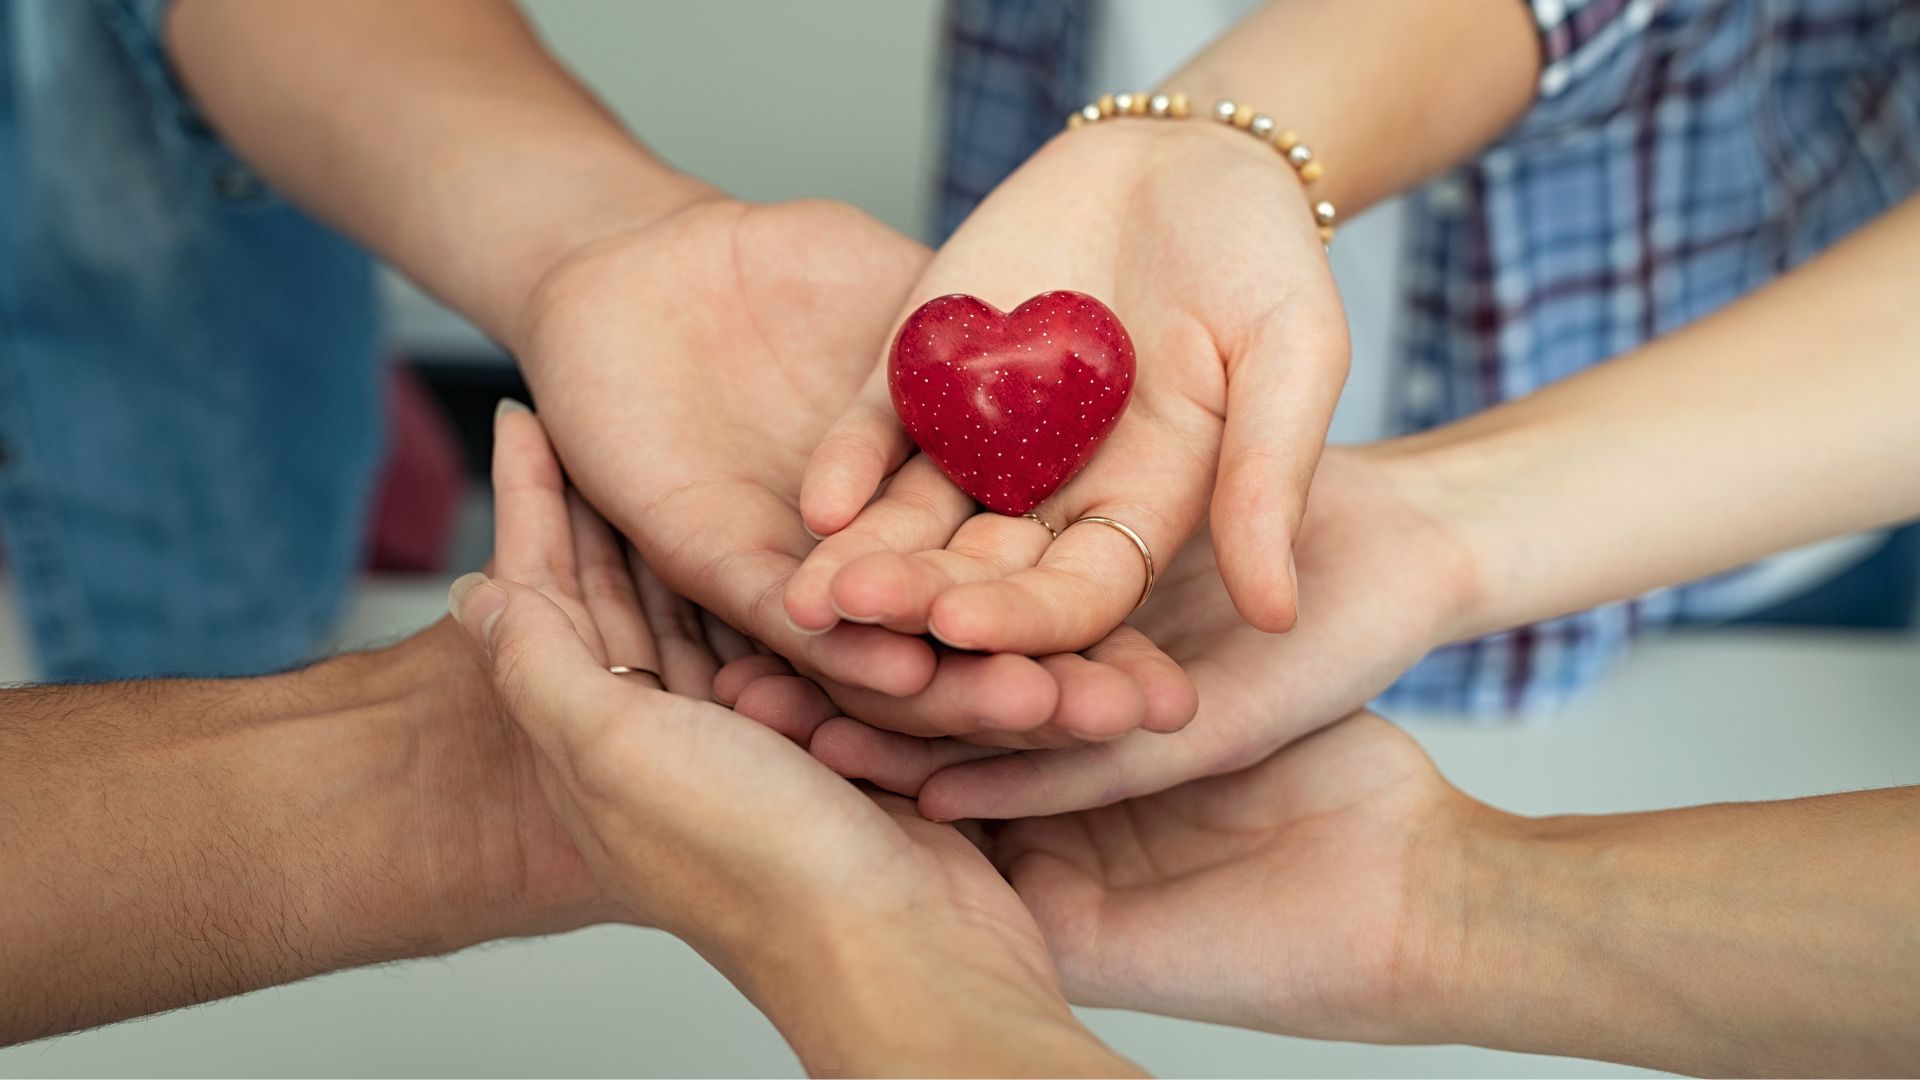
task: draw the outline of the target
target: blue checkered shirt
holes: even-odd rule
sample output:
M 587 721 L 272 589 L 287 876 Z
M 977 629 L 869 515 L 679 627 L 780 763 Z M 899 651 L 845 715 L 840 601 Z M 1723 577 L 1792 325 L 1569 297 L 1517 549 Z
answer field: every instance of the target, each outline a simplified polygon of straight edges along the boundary
M 1498 143 L 1409 197 L 1394 423 L 1408 432 L 1444 424 L 1541 387 L 1701 318 L 1805 261 L 1920 187 L 1920 4 L 1910 0 L 1530 0 L 1544 57 L 1536 104 Z M 1082 78 L 1090 6 L 1082 0 L 957 0 L 949 5 L 947 148 L 937 207 L 936 234 L 946 236 L 988 191 L 1055 132 L 1088 93 Z M 1391 706 L 1495 715 L 1555 705 L 1606 671 L 1635 636 L 1676 622 L 1737 617 L 1780 598 L 1745 569 L 1438 650 L 1416 665 L 1381 700 Z

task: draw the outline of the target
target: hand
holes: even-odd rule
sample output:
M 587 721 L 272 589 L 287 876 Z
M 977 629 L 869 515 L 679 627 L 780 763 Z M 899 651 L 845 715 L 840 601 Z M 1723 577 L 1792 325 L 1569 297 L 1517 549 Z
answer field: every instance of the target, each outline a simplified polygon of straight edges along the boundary
M 1445 511 L 1452 496 L 1427 475 L 1421 457 L 1382 449 L 1329 449 L 1322 459 L 1296 550 L 1302 587 L 1301 624 L 1287 636 L 1271 636 L 1245 624 L 1230 603 L 1204 537 L 1178 554 L 1137 625 L 1191 674 L 1200 696 L 1200 715 L 1176 734 L 1140 732 L 1098 745 L 1014 754 L 948 740 L 914 740 L 842 717 L 793 716 L 788 696 L 742 691 L 742 710 L 768 723 L 813 723 L 811 751 L 843 774 L 917 797 L 923 813 L 937 820 L 1031 817 L 1093 807 L 1250 766 L 1292 741 L 1363 706 L 1434 645 L 1452 638 L 1479 593 L 1477 566 Z M 746 660 L 722 670 L 718 681 L 728 684 L 755 665 Z
M 1213 531 L 1229 593 L 1244 619 L 1263 631 L 1284 631 L 1294 624 L 1297 595 L 1289 563 L 1308 487 L 1347 369 L 1345 320 L 1306 196 L 1286 163 L 1259 141 L 1209 122 L 1164 123 L 1123 121 L 1076 130 L 1049 144 L 991 195 L 940 251 L 907 297 L 906 311 L 936 295 L 965 291 L 1006 310 L 1038 292 L 1065 288 L 1089 293 L 1110 305 L 1130 331 L 1140 361 L 1134 399 L 1106 446 L 1037 512 L 1058 528 L 1086 515 L 1108 516 L 1134 528 L 1162 560 L 1170 557 L 1202 523 L 1211 493 Z M 827 536 L 786 588 L 786 610 L 803 628 L 824 629 L 846 618 L 934 636 L 959 648 L 1039 654 L 1087 648 L 1127 618 L 1142 590 L 1145 570 L 1136 547 L 1117 531 L 1092 525 L 1066 529 L 1055 542 L 1031 522 L 982 513 L 921 456 L 909 460 L 879 499 L 866 503 L 911 448 L 890 407 L 884 362 L 814 454 L 801 495 L 801 508 L 812 530 Z
M 1124 1066 L 1081 1028 L 1066 1008 L 1033 921 L 982 854 L 956 830 L 922 820 L 903 799 L 874 801 L 780 736 L 721 707 L 654 688 L 650 676 L 610 674 L 609 663 L 659 670 L 661 654 L 648 613 L 663 613 L 662 628 L 689 626 L 689 612 L 622 551 L 612 531 L 569 491 L 539 422 L 525 409 L 503 409 L 496 422 L 496 560 L 493 580 L 473 574 L 456 584 L 450 606 L 488 654 L 498 695 L 535 744 L 546 796 L 601 884 L 640 918 L 688 940 L 770 1014 L 813 1070 L 887 1072 L 961 1067 L 969 1073 L 1054 1066 L 1076 1071 Z
M 1042 663 L 1023 656 L 938 656 L 923 640 L 851 624 L 817 636 L 793 626 L 779 600 L 788 579 L 814 544 L 795 511 L 804 463 L 831 423 L 854 399 L 907 288 L 925 261 L 924 249 L 847 206 L 808 202 L 760 207 L 706 197 L 649 226 L 613 236 L 565 259 L 538 289 L 515 345 L 562 460 L 584 495 L 637 547 L 665 584 L 822 680 L 843 708 L 921 735 L 997 730 L 1006 737 L 1095 715 L 1135 728 L 1151 704 L 1184 720 L 1192 713 L 1190 691 L 1179 671 L 1151 648 L 1111 649 L 1090 663 L 1075 657 Z
M 421 715 L 433 718 L 413 732 L 405 755 L 419 807 L 429 808 L 417 827 L 435 841 L 422 847 L 430 863 L 427 879 L 478 883 L 472 894 L 449 898 L 436 915 L 447 936 L 434 951 L 451 951 L 498 937 L 558 933 L 599 923 L 632 921 L 632 912 L 604 892 L 568 834 L 547 805 L 537 779 L 537 753 L 494 689 L 486 663 L 454 619 L 449 617 L 388 649 L 393 670 L 436 674 L 417 690 L 423 701 Z M 381 653 L 339 658 L 332 663 L 370 663 Z
M 1090 812 L 1013 822 L 1001 832 L 994 856 L 1039 921 L 1073 1000 L 1309 1037 L 1378 1042 L 1446 1041 L 1427 1022 L 1434 996 L 1428 975 L 1459 940 L 1460 865 L 1468 858 L 1468 833 L 1501 817 L 1448 786 L 1413 739 L 1374 715 L 1360 714 L 1295 743 L 1253 768 Z

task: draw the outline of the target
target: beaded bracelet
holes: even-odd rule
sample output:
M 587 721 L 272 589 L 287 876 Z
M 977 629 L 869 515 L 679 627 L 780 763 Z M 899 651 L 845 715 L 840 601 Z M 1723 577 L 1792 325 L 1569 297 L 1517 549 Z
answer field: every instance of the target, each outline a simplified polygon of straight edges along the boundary
M 1212 114 L 1215 120 L 1241 130 L 1273 146 L 1294 170 L 1303 185 L 1310 186 L 1322 176 L 1322 165 L 1296 132 L 1278 129 L 1273 117 L 1228 99 L 1220 99 L 1213 105 Z M 1068 128 L 1076 128 L 1114 117 L 1188 118 L 1190 112 L 1188 96 L 1183 93 L 1160 94 L 1119 93 L 1104 95 L 1068 117 Z M 1312 204 L 1312 210 L 1323 245 L 1331 245 L 1337 213 L 1331 202 L 1321 199 Z

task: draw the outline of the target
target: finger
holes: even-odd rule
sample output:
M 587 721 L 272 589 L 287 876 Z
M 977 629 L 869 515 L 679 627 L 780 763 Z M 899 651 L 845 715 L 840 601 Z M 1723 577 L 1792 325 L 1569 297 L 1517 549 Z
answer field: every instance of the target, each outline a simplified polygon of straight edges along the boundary
M 1333 320 L 1317 330 L 1294 318 L 1283 331 L 1272 319 L 1251 337 L 1250 346 L 1228 360 L 1228 408 L 1211 511 L 1211 524 L 1222 578 L 1237 610 L 1250 625 L 1267 632 L 1289 631 L 1297 620 L 1298 590 L 1291 557 L 1309 488 L 1348 369 L 1349 347 L 1344 320 Z M 1327 309 L 1340 311 L 1336 297 Z
M 1148 581 L 1148 560 L 1125 531 L 1083 519 L 1101 516 L 1126 526 L 1155 557 L 1168 558 L 1199 527 L 1215 468 L 1219 428 L 1215 415 L 1181 396 L 1154 395 L 1152 378 L 1143 378 L 1141 391 L 1107 446 L 1100 449 L 1083 472 L 1047 501 L 1061 532 L 1034 566 L 994 581 L 959 585 L 934 601 L 929 630 L 943 641 L 960 648 L 1039 655 L 1081 651 L 1102 638 L 1137 608 Z M 1217 364 L 1209 350 L 1205 361 Z
M 1079 651 L 1098 641 L 1126 618 L 1139 603 L 1148 581 L 1148 559 L 1124 532 L 1103 524 L 1078 519 L 1061 533 L 1035 565 L 997 580 L 958 585 L 934 601 L 928 628 L 936 638 L 957 648 L 1038 655 Z M 1126 524 L 1146 544 L 1148 552 L 1172 552 L 1185 537 L 1184 522 L 1169 521 L 1158 509 L 1139 503 L 1110 503 L 1093 506 L 1077 517 L 1102 516 Z
M 542 592 L 565 611 L 583 635 L 594 641 L 592 620 L 581 601 L 564 474 L 540 421 L 528 408 L 510 399 L 503 399 L 496 410 L 492 469 L 495 533 L 494 577 L 518 582 Z
M 1060 688 L 1060 700 L 1049 723 L 1063 732 L 1082 740 L 1100 741 L 1116 738 L 1141 726 L 1146 716 L 1147 702 L 1143 691 L 1125 672 L 1072 653 L 1043 657 L 1039 663 L 1054 677 Z
M 981 655 L 951 654 L 941 657 L 932 677 L 921 690 L 910 695 L 894 695 L 846 683 L 823 674 L 825 688 L 848 714 L 870 719 L 892 730 L 927 737 L 979 733 L 1027 733 L 1045 724 L 1058 705 L 1059 687 L 1054 677 L 1032 658 L 1010 654 Z
M 715 700 L 729 706 L 735 705 L 746 686 L 761 678 L 794 674 L 794 669 L 782 658 L 774 654 L 751 653 L 725 663 L 716 674 L 713 681 L 712 692 Z
M 1084 653 L 1088 660 L 1111 668 L 1124 675 L 1140 692 L 1146 705 L 1140 727 L 1153 732 L 1171 732 L 1180 730 L 1193 720 L 1199 707 L 1198 693 L 1193 681 L 1184 669 L 1135 627 L 1123 624 Z M 1063 689 L 1062 709 L 1070 698 Z
M 804 633 L 816 633 L 832 627 L 843 617 L 833 606 L 830 585 L 840 568 L 853 559 L 874 552 L 910 552 L 943 546 L 974 509 L 973 501 L 950 482 L 928 458 L 923 455 L 910 459 L 891 479 L 885 492 L 842 529 L 826 538 L 809 554 L 787 584 L 784 600 L 789 620 Z
M 720 663 L 706 637 L 699 610 L 688 601 L 665 587 L 645 564 L 636 550 L 629 547 L 623 553 L 648 626 L 652 631 L 659 664 L 655 669 L 661 672 L 666 688 L 674 693 L 702 700 L 712 700 L 714 679 Z
M 1080 657 L 1023 658 L 1014 654 L 950 654 L 942 657 L 929 688 L 911 697 L 895 697 L 814 675 L 846 714 L 885 729 L 919 737 L 957 736 L 979 745 L 1022 749 L 1059 748 L 1112 737 L 1135 727 L 1168 732 L 1185 726 L 1194 716 L 1198 700 L 1187 673 L 1135 629 L 1124 625 Z
M 940 665 L 932 647 L 922 639 L 885 630 L 881 627 L 844 623 L 821 635 L 799 638 L 793 657 L 812 674 L 816 673 L 848 686 L 862 687 L 883 695 L 903 698 L 924 693 L 937 676 Z
M 875 792 L 870 794 L 874 802 L 893 819 L 915 844 L 949 852 L 978 861 L 983 872 L 992 869 L 985 851 L 986 832 L 979 822 L 930 823 L 919 814 L 911 800 L 884 792 Z
M 610 675 L 576 630 L 574 620 L 546 595 L 521 584 L 499 579 L 474 581 L 476 574 L 461 578 L 450 595 L 450 607 L 457 620 L 490 656 L 490 676 L 506 708 L 550 761 L 570 769 L 574 749 L 589 742 L 609 713 L 605 708 L 581 707 L 586 694 L 619 676 Z
M 887 381 L 887 368 L 884 362 L 878 365 L 852 406 L 833 424 L 811 457 L 804 472 L 799 497 L 802 520 L 811 533 L 820 537 L 833 536 L 852 522 L 876 492 L 882 481 L 906 460 L 913 447 L 893 408 Z
M 495 576 L 547 591 L 577 597 L 577 581 L 564 474 L 539 420 L 524 405 L 504 398 L 496 409 L 492 469 L 495 522 Z
M 836 717 L 817 725 L 808 748 L 814 757 L 846 778 L 865 780 L 883 788 L 909 797 L 917 795 L 925 779 L 950 766 L 1007 754 L 1005 749 L 975 745 L 951 739 L 925 739 L 882 730 L 846 717 Z
M 700 608 L 699 615 L 705 636 L 717 659 L 723 663 L 758 652 L 755 643 L 713 612 Z
M 923 784 L 918 795 L 922 812 L 936 821 L 969 817 L 1005 819 L 1051 815 L 1106 805 L 1123 799 L 1156 792 L 1194 778 L 1231 771 L 1250 763 L 1268 749 L 1242 735 L 1238 743 L 1228 742 L 1218 727 L 1199 723 L 1171 735 L 1138 730 L 1111 742 L 1057 750 L 1029 751 L 961 765 L 936 773 Z
M 773 675 L 754 680 L 741 689 L 734 707 L 736 711 L 782 734 L 803 747 L 808 746 L 817 729 L 824 723 L 840 715 L 840 709 L 815 682 L 797 675 Z
M 657 673 L 660 669 L 659 656 L 618 540 L 608 525 L 570 488 L 565 496 L 574 544 L 574 559 L 581 597 L 589 617 L 589 627 L 583 628 L 581 636 L 604 665 L 623 665 Z M 657 683 L 664 686 L 663 676 Z
M 831 580 L 833 608 L 854 621 L 877 623 L 898 633 L 925 634 L 933 601 L 950 589 L 964 583 L 996 580 L 1037 563 L 1053 537 L 1048 526 L 1026 518 L 1009 517 L 994 513 L 979 513 L 963 522 L 944 548 L 903 554 L 893 551 L 869 553 L 847 562 Z

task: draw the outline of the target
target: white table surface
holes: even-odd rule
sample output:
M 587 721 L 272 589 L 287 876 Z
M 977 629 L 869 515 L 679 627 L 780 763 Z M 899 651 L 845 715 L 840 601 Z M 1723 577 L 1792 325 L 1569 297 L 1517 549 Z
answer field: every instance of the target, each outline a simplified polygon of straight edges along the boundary
M 613 927 L 483 947 L 445 958 L 344 973 L 117 1027 L 0 1051 L 0 1077 L 119 1075 L 632 1075 L 673 1076 L 792 1075 L 798 1069 L 771 1027 L 691 951 L 658 931 Z M 1616 811 L 1720 800 L 1772 798 L 1920 781 L 1920 638 L 1772 633 L 1709 633 L 1670 639 L 1645 647 L 1599 689 L 1560 716 L 1526 725 L 1471 726 L 1438 720 L 1406 721 L 1456 784 L 1490 802 L 1521 812 Z M 1123 1013 L 1089 1011 L 1088 1021 L 1119 1050 L 1158 1074 L 1238 1076 L 1608 1076 L 1648 1074 L 1611 1065 L 1450 1047 L 1371 1047 L 1284 1038 Z M 379 641 L 427 623 L 443 609 L 444 581 L 384 580 L 364 589 L 344 640 Z M 24 677 L 18 630 L 0 619 L 0 679 Z

